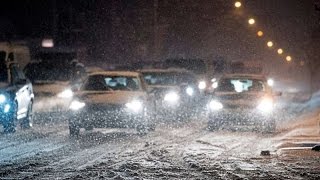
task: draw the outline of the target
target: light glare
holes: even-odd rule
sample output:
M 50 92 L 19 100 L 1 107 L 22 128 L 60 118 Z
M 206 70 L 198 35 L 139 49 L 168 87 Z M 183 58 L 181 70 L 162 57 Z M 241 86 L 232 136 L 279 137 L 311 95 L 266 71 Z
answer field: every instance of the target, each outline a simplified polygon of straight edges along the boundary
M 241 2 L 237 1 L 236 3 L 235 1 L 235 6 L 236 8 L 240 8 L 242 6 Z
M 283 54 L 283 48 L 282 50 L 281 48 L 277 50 L 278 55 L 279 54 Z
M 6 101 L 6 97 L 2 94 L 0 94 L 0 103 L 4 103 Z
M 290 56 L 286 56 L 286 60 L 289 62 L 292 61 L 292 57 Z
M 259 37 L 262 37 L 264 33 L 262 32 L 264 31 L 258 31 L 257 34 Z
M 248 21 L 249 24 L 251 25 L 255 24 L 255 20 L 252 18 L 251 17 Z
M 70 109 L 75 111 L 80 109 L 84 107 L 85 105 L 85 103 L 84 102 L 80 102 L 76 100 L 74 101 L 72 101 L 69 107 Z

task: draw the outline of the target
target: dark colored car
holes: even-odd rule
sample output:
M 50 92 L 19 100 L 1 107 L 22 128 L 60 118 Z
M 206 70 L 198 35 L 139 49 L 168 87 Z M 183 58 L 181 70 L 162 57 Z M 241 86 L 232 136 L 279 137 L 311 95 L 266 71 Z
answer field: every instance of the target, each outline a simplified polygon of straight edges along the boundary
M 30 128 L 32 125 L 32 117 L 33 111 L 32 111 L 34 96 L 33 92 L 32 85 L 29 80 L 25 77 L 24 73 L 19 69 L 18 64 L 14 63 L 0 63 L 0 123 L 3 125 L 5 133 L 11 133 L 16 131 L 16 125 L 20 124 L 22 128 Z
M 166 119 L 170 118 L 174 120 L 191 116 L 203 103 L 201 103 L 202 96 L 198 88 L 198 84 L 196 76 L 192 72 L 182 69 L 148 69 L 144 70 L 140 70 L 148 86 L 148 90 L 154 94 L 155 104 L 156 102 L 157 115 L 161 117 Z

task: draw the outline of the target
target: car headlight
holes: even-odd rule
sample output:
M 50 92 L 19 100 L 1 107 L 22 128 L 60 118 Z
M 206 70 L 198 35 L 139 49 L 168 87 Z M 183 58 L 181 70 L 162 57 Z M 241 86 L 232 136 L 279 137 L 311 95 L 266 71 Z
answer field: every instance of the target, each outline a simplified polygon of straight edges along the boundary
M 11 106 L 8 104 L 7 103 L 4 107 L 4 113 L 8 113 L 10 110 Z
M 210 109 L 215 111 L 223 109 L 223 104 L 220 102 L 216 100 L 212 100 L 209 104 L 209 107 Z
M 176 103 L 179 99 L 179 95 L 177 93 L 173 92 L 171 92 L 167 93 L 164 97 L 164 101 L 171 103 Z
M 2 94 L 0 94 L 0 104 L 4 103 L 6 100 L 6 96 Z
M 140 112 L 143 108 L 143 103 L 140 101 L 138 100 L 134 100 L 130 102 L 125 104 L 126 107 L 130 110 L 134 112 Z
M 262 100 L 258 106 L 258 109 L 263 112 L 268 112 L 272 111 L 273 107 L 273 100 L 270 98 L 266 98 L 262 99 Z
M 77 101 L 79 100 L 76 100 L 72 101 L 69 107 L 70 109 L 76 111 L 82 109 L 84 106 L 85 108 L 85 103 L 83 102 Z
M 268 85 L 272 87 L 274 84 L 274 80 L 272 79 L 268 79 L 267 81 Z
M 57 95 L 59 98 L 69 98 L 73 97 L 73 93 L 71 89 L 67 89 Z
M 204 81 L 200 81 L 198 85 L 198 88 L 201 90 L 205 89 L 207 86 L 206 82 Z
M 193 88 L 189 87 L 186 88 L 186 93 L 190 96 L 191 96 L 195 93 L 194 92 Z

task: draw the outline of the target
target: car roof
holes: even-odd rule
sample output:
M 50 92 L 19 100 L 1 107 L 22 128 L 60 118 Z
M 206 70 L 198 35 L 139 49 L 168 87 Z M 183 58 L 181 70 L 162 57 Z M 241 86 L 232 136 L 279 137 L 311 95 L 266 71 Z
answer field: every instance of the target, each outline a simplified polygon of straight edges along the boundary
M 238 73 L 236 74 L 225 74 L 220 78 L 249 78 L 258 79 L 265 80 L 267 79 L 266 76 L 265 76 L 261 74 L 242 74 Z
M 138 72 L 128 71 L 98 71 L 96 72 L 92 72 L 88 74 L 89 76 L 96 75 L 101 75 L 116 76 L 139 76 L 139 73 Z
M 153 72 L 173 72 L 182 73 L 180 72 L 192 73 L 192 72 L 185 69 L 179 68 L 169 68 L 167 69 L 143 69 L 138 72 L 140 72 L 144 73 Z

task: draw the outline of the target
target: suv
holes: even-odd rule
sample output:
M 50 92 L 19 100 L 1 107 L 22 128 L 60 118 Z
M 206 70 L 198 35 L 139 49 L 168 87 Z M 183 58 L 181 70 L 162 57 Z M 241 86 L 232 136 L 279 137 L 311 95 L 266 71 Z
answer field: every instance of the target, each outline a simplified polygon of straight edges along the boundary
M 221 77 L 214 91 L 211 95 L 211 99 L 208 103 L 208 115 L 209 119 L 208 124 L 208 129 L 213 130 L 223 128 L 230 128 L 234 127 L 237 129 L 240 127 L 247 127 L 252 126 L 264 132 L 271 132 L 275 131 L 276 125 L 274 117 L 275 111 L 275 95 L 281 95 L 281 93 L 273 93 L 270 85 L 265 77 L 261 75 L 233 74 L 229 74 Z
M 8 63 L 4 62 L 0 62 L 0 123 L 3 125 L 5 133 L 11 133 L 15 132 L 17 122 L 20 123 L 21 127 L 25 129 L 26 128 L 30 128 L 32 125 L 32 108 L 34 96 L 33 92 L 32 85 L 26 78 L 23 72 L 19 69 L 18 64 L 10 62 Z
M 199 104 L 204 104 L 201 102 L 202 98 L 200 91 L 197 86 L 197 80 L 196 76 L 191 72 L 184 69 L 145 69 L 140 71 L 146 83 L 147 83 L 148 91 L 152 93 L 154 97 L 155 103 L 157 110 L 157 114 L 163 119 L 181 120 L 189 117 L 193 115 L 199 107 Z

